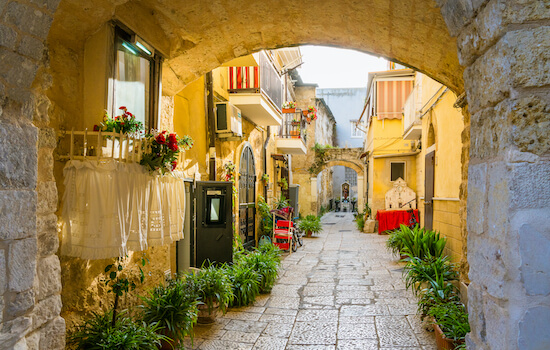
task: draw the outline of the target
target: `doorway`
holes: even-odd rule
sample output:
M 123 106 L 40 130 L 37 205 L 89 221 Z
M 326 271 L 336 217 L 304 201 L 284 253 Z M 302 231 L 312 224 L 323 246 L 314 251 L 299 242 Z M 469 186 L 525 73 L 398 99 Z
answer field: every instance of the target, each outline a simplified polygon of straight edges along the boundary
M 425 187 L 424 210 L 424 226 L 426 229 L 433 230 L 433 208 L 434 186 L 434 175 L 435 155 L 435 151 L 433 151 L 428 153 L 425 157 Z
M 245 249 L 252 249 L 255 245 L 255 214 L 256 208 L 255 197 L 256 199 L 255 188 L 256 179 L 255 170 L 255 163 L 253 153 L 250 145 L 246 145 L 243 149 L 241 156 L 239 171 L 239 221 L 240 235 Z

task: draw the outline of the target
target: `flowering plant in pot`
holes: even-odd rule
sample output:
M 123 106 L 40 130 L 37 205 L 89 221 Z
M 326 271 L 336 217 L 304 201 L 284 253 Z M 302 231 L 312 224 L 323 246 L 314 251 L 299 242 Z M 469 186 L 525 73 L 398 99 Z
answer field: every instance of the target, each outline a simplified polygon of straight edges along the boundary
M 260 180 L 264 183 L 264 185 L 268 183 L 270 179 L 268 174 L 264 174 L 262 175 Z
M 127 110 L 126 106 L 122 106 L 118 109 L 122 111 L 122 115 L 111 118 L 108 114 L 106 110 L 105 112 L 104 119 L 100 126 L 94 126 L 94 131 L 114 132 L 118 133 L 122 132 L 123 134 L 130 133 L 141 133 L 143 130 L 143 125 L 141 121 L 137 120 L 133 114 Z
M 294 101 L 287 101 L 283 103 L 282 108 L 282 112 L 285 113 L 294 113 L 296 108 L 296 105 Z
M 140 162 L 140 164 L 144 166 L 151 172 L 159 170 L 162 174 L 172 172 L 177 167 L 177 158 L 182 148 L 186 150 L 190 149 L 193 145 L 193 139 L 189 136 L 186 135 L 181 138 L 174 133 L 169 133 L 166 131 L 158 132 L 154 131 L 150 134 L 146 135 L 145 151 Z
M 308 109 L 303 111 L 303 113 L 306 117 L 307 122 L 309 123 L 313 120 L 316 120 L 317 118 L 317 109 L 313 106 L 308 106 Z

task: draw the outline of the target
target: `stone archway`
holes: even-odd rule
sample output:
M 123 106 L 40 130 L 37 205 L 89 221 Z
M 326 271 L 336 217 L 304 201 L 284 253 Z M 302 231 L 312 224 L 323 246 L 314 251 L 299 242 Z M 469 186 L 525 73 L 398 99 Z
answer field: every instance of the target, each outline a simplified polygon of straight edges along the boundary
M 55 130 L 63 119 L 78 117 L 78 104 L 72 98 L 80 86 L 78 70 L 83 41 L 103 23 L 115 17 L 135 28 L 147 27 L 149 37 L 159 37 L 166 55 L 164 84 L 165 94 L 173 94 L 204 73 L 233 58 L 262 49 L 309 43 L 341 46 L 378 54 L 412 66 L 445 84 L 458 93 L 467 91 L 471 126 L 464 133 L 462 201 L 468 193 L 468 255 L 471 284 L 468 292 L 472 332 L 467 340 L 469 348 L 529 348 L 550 346 L 541 328 L 550 312 L 549 266 L 540 256 L 550 249 L 550 187 L 545 185 L 550 170 L 548 133 L 541 127 L 550 121 L 547 87 L 550 83 L 548 72 L 550 28 L 545 25 L 550 16 L 542 1 L 444 1 L 371 0 L 358 3 L 350 0 L 336 2 L 282 1 L 265 6 L 262 1 L 190 2 L 122 1 L 93 0 L 84 6 L 73 0 L 51 1 L 7 1 L 0 3 L 2 38 L 0 49 L 0 121 L 0 222 L 6 223 L 0 231 L 0 262 L 7 267 L 0 270 L 0 292 L 4 296 L 1 347 L 24 346 L 55 349 L 63 347 L 64 322 L 59 316 L 60 301 L 59 262 L 55 254 L 57 247 L 56 222 L 57 191 L 53 170 L 52 152 L 56 145 Z M 56 72 L 64 72 L 62 81 L 53 80 L 59 99 L 48 100 L 46 93 Z M 49 54 L 43 55 L 45 44 Z M 55 41 L 46 42 L 48 35 Z

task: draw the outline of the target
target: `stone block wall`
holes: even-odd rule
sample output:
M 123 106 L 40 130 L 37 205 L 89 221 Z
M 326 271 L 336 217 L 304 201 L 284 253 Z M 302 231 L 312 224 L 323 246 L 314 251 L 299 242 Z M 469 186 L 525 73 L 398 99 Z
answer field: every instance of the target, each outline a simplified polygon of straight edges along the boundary
M 468 349 L 537 349 L 550 348 L 547 323 L 550 313 L 550 264 L 542 252 L 550 252 L 550 188 L 549 184 L 550 160 L 550 98 L 547 91 L 550 84 L 550 8 L 545 1 L 462 1 L 438 1 L 451 33 L 457 36 L 459 60 L 466 67 L 464 75 L 470 115 L 469 161 L 463 153 L 468 165 L 467 211 L 467 250 L 471 283 L 468 290 L 470 321 L 472 331 L 467 338 Z M 462 188 L 461 198 L 465 197 L 466 189 Z
M 57 191 L 53 175 L 53 149 L 56 145 L 55 133 L 48 125 L 48 113 L 49 101 L 37 92 L 42 86 L 32 85 L 37 72 L 48 65 L 48 57 L 44 55 L 46 39 L 58 1 L 0 1 L 0 254 L 0 349 L 63 349 L 65 345 L 65 321 L 59 316 L 61 307 L 60 263 L 55 253 L 58 246 L 56 227 Z
M 453 262 L 460 262 L 462 258 L 462 234 L 460 224 L 460 218 L 459 214 L 460 206 L 460 201 L 438 200 L 433 200 L 434 205 L 433 214 L 433 229 L 440 232 L 447 238 L 446 250 L 445 254 L 449 255 Z

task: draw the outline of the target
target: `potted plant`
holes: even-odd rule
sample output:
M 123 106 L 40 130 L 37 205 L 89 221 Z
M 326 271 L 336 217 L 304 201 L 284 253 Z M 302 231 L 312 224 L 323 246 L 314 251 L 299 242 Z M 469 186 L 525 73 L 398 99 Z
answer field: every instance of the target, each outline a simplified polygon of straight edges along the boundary
M 434 280 L 439 276 L 445 280 L 448 281 L 458 280 L 458 273 L 454 264 L 450 262 L 450 258 L 447 256 L 442 257 L 430 258 L 425 260 L 415 257 L 410 259 L 410 260 L 404 268 L 404 277 L 407 289 L 412 288 L 414 293 L 417 294 L 422 289 L 426 288 L 429 281 Z
M 295 130 L 290 130 L 289 133 L 291 137 L 292 138 L 299 138 L 301 137 L 300 133 L 301 129 L 299 127 Z
M 301 122 L 301 121 L 297 119 L 293 119 L 291 122 L 291 125 L 294 126 L 300 126 Z
M 172 172 L 176 168 L 178 156 L 182 148 L 185 150 L 190 149 L 193 145 L 193 139 L 189 136 L 186 135 L 181 138 L 174 133 L 169 133 L 165 131 L 145 135 L 147 141 L 144 145 L 144 152 L 140 164 L 146 167 L 150 172 L 159 171 L 163 174 Z
M 227 273 L 232 285 L 234 297 L 231 303 L 231 306 L 245 306 L 254 302 L 256 297 L 259 293 L 262 276 L 251 267 L 241 262 L 242 263 L 237 263 L 227 268 Z
M 198 323 L 203 324 L 207 324 L 215 322 L 215 318 L 219 311 L 226 312 L 226 308 L 231 302 L 233 298 L 233 293 L 230 281 L 223 268 L 211 265 L 200 270 L 185 276 L 185 281 L 193 287 L 199 303 L 198 308 L 199 312 L 198 317 Z
M 272 244 L 263 244 L 259 250 L 254 251 L 243 257 L 243 263 L 247 266 L 251 267 L 259 274 L 261 278 L 259 286 L 260 293 L 265 293 L 270 292 L 274 284 L 278 274 L 278 269 L 280 262 L 278 248 Z M 274 247 L 271 249 L 267 248 L 269 247 Z
M 302 231 L 306 233 L 306 237 L 310 237 L 314 234 L 315 234 L 319 233 L 322 229 L 322 224 L 321 226 L 320 218 L 314 215 L 307 215 L 305 218 L 300 220 L 298 224 L 298 228 Z
M 268 174 L 263 174 L 260 179 L 263 182 L 264 186 L 268 184 L 269 183 L 269 179 L 270 179 Z
M 113 313 L 114 312 L 110 311 L 103 314 L 95 313 L 81 325 L 77 326 L 74 332 L 68 335 L 67 340 L 68 345 L 76 349 L 118 349 L 122 350 L 145 349 L 153 349 L 158 348 L 163 340 L 168 340 L 168 338 L 158 332 L 160 328 L 160 324 L 149 324 L 137 321 L 133 321 L 123 313 L 118 316 L 112 325 Z
M 283 178 L 279 180 L 278 185 L 280 186 L 282 190 L 288 190 L 288 183 L 286 179 L 287 178 Z
M 335 200 L 335 211 L 338 212 L 340 211 L 340 197 L 337 197 Z
M 296 105 L 294 101 L 287 101 L 283 103 L 282 108 L 282 113 L 295 113 Z
M 432 316 L 436 338 L 436 343 L 439 350 L 452 350 L 464 343 L 465 336 L 470 330 L 467 313 L 464 305 L 457 302 L 440 304 L 433 307 L 428 311 L 428 315 Z
M 141 317 L 144 322 L 151 325 L 155 324 L 160 327 L 160 333 L 171 339 L 168 341 L 164 340 L 162 343 L 162 349 L 172 349 L 182 342 L 186 335 L 192 335 L 192 330 L 194 325 L 197 321 L 197 298 L 193 286 L 180 279 L 169 280 L 166 286 L 162 285 L 155 287 L 149 296 L 141 297 L 144 304 L 140 306 L 141 312 Z
M 306 119 L 309 124 L 312 120 L 316 120 L 317 118 L 317 109 L 313 106 L 308 106 L 308 109 L 303 111 L 304 116 L 306 116 Z

